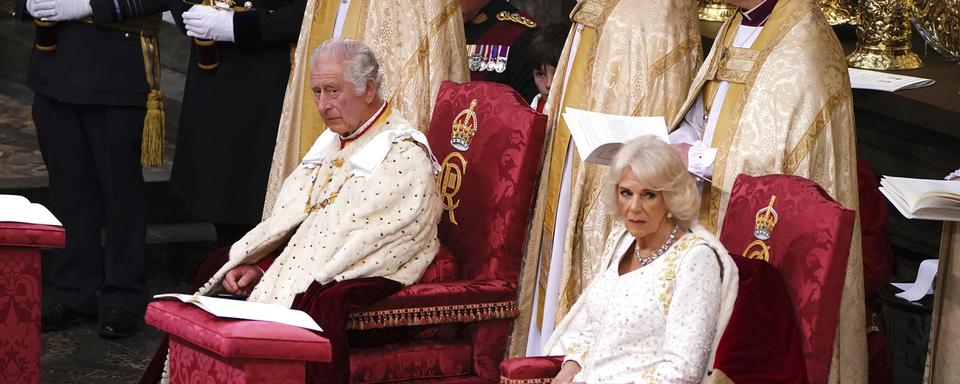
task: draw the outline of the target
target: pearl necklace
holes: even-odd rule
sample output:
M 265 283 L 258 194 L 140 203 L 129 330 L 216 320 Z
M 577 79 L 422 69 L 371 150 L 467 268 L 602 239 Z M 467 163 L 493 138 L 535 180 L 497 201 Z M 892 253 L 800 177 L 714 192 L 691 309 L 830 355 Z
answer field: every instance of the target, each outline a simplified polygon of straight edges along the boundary
M 669 249 L 676 239 L 676 236 L 679 228 L 679 224 L 675 224 L 672 231 L 660 248 L 647 257 L 641 257 L 640 254 L 639 241 L 635 242 L 635 257 L 641 267 L 647 266 L 660 257 Z

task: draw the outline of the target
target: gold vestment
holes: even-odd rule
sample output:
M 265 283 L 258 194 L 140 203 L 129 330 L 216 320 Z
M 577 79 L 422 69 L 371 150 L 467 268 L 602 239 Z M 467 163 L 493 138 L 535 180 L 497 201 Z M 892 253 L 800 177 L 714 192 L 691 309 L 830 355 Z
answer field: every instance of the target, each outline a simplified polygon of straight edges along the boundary
M 721 109 L 710 146 L 719 149 L 713 167 L 713 182 L 705 185 L 699 222 L 719 235 L 732 187 L 737 175 L 789 174 L 805 177 L 816 182 L 845 207 L 856 210 L 859 206 L 856 166 L 856 145 L 852 98 L 844 53 L 834 33 L 813 0 L 779 0 L 750 49 L 733 47 L 733 39 L 743 16 L 739 13 L 720 28 L 715 44 L 698 73 L 682 109 L 669 126 L 677 127 L 699 96 L 721 80 L 729 81 L 729 87 Z M 861 242 L 858 218 L 855 227 L 841 303 L 839 326 L 830 374 L 830 382 L 867 383 L 867 363 Z

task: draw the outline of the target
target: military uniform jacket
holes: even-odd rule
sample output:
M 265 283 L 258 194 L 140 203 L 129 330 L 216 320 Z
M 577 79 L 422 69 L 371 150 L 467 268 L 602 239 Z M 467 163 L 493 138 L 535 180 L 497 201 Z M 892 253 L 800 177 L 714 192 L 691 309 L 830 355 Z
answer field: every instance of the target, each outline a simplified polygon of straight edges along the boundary
M 490 81 L 509 85 L 529 102 L 538 92 L 533 77 L 529 59 L 529 46 L 535 30 L 538 26 L 531 16 L 521 11 L 504 0 L 491 0 L 478 14 L 473 20 L 465 20 L 464 28 L 467 41 L 468 64 L 471 72 L 471 81 Z
M 128 25 L 134 24 L 151 15 L 158 17 L 160 13 L 168 9 L 168 0 L 135 0 L 123 1 L 103 0 L 90 0 L 93 16 L 83 21 L 65 21 L 56 23 L 57 47 L 52 51 L 33 50 L 28 65 L 27 84 L 34 92 L 65 103 L 96 105 L 144 106 L 149 88 L 147 81 L 142 48 L 139 34 L 117 28 L 115 23 L 123 21 Z M 21 13 L 25 18 L 30 17 L 25 7 L 25 0 L 20 0 Z
M 193 49 L 189 64 L 170 186 L 170 193 L 184 199 L 191 213 L 216 222 L 253 225 L 260 222 L 270 165 L 290 68 L 291 48 L 296 45 L 306 0 L 251 0 L 247 11 L 236 11 L 233 18 L 235 43 L 217 42 L 219 65 L 210 71 L 196 66 L 197 50 Z M 192 6 L 180 0 L 170 0 L 171 11 L 179 27 L 183 30 L 182 14 Z M 242 0 L 236 5 L 244 5 Z

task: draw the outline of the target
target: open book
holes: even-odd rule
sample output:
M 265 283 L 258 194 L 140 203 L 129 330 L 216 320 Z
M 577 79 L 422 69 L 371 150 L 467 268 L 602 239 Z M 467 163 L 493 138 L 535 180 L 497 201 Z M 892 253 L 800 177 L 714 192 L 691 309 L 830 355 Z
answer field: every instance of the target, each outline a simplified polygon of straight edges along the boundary
M 0 222 L 13 222 L 57 226 L 62 226 L 61 222 L 45 207 L 40 204 L 30 202 L 27 198 L 17 195 L 6 195 L 0 194 Z
M 171 294 L 159 294 L 154 296 L 155 299 L 175 299 L 192 304 L 218 317 L 276 322 L 317 331 L 322 331 L 321 327 L 305 312 L 288 308 L 280 305 L 219 298 L 207 296 L 180 294 L 169 293 Z
M 905 218 L 953 221 L 960 221 L 960 182 L 954 181 L 920 179 L 882 176 L 880 190 Z
M 566 107 L 562 117 L 566 123 L 581 159 L 586 162 L 606 165 L 610 165 L 615 155 L 624 142 L 645 135 L 654 135 L 669 143 L 666 125 L 663 117 L 641 117 L 614 115 L 587 111 Z
M 847 68 L 851 82 L 851 87 L 855 89 L 866 89 L 893 92 L 898 90 L 913 89 L 932 85 L 936 82 L 931 79 L 922 78 L 902 75 L 854 68 Z

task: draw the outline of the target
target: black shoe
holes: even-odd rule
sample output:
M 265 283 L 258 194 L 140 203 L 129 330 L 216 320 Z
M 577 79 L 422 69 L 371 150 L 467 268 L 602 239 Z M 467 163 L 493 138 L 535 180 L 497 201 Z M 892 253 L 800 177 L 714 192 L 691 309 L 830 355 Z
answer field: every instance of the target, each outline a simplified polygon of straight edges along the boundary
M 45 332 L 48 331 L 56 331 L 63 330 L 76 324 L 91 316 L 73 310 L 61 304 L 58 303 L 49 305 L 42 309 L 41 324 L 41 330 Z
M 100 338 L 113 339 L 119 339 L 131 337 L 137 333 L 141 316 L 123 309 L 110 309 L 101 323 L 99 334 Z

